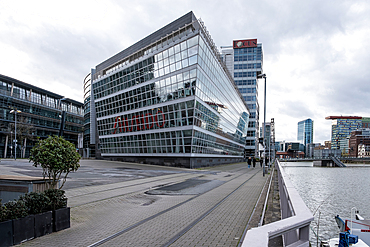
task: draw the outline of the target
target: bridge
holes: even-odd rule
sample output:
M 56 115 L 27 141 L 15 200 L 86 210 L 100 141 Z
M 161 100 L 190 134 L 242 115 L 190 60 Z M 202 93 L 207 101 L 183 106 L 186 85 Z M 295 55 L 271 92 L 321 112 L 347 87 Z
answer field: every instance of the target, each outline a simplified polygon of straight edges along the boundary
M 332 158 L 330 157 L 317 157 L 315 158 L 281 158 L 278 160 L 285 162 L 307 162 L 321 160 L 328 160 Z M 370 157 L 363 158 L 353 157 L 339 157 L 338 159 L 342 160 L 340 161 L 355 162 L 361 163 L 366 162 L 370 162 Z
M 344 167 L 348 166 L 344 163 L 370 163 L 370 158 L 366 158 L 348 157 L 320 157 L 318 158 L 286 158 L 278 159 L 282 162 L 314 162 L 313 166 L 321 166 L 325 167 L 329 166 L 336 167 Z

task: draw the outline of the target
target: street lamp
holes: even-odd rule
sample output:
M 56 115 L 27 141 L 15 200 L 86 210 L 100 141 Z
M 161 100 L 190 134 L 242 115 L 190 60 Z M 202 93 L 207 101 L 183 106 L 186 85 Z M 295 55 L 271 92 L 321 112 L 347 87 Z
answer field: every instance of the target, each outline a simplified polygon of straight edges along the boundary
M 22 112 L 18 110 L 14 110 L 14 109 L 9 112 L 12 113 L 14 112 L 15 116 L 15 139 L 14 141 L 15 145 L 14 143 L 15 149 L 14 147 L 15 157 L 15 161 L 17 156 L 16 155 L 17 141 L 16 137 L 17 131 L 16 127 L 17 119 L 17 113 L 21 113 Z
M 11 159 L 13 156 L 13 145 L 10 145 L 11 151 Z M 13 133 L 11 130 L 11 143 L 13 139 L 12 140 L 13 134 Z
M 266 74 L 261 74 L 256 77 L 258 78 L 264 78 L 264 115 L 263 132 L 263 144 L 264 148 L 263 157 L 263 176 L 265 176 L 265 170 L 266 152 Z

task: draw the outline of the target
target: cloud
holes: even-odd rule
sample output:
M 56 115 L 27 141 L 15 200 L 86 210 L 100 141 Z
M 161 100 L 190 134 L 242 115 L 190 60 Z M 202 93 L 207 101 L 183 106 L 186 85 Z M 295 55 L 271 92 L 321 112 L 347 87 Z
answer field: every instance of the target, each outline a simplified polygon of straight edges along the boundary
M 82 86 L 83 80 L 93 67 L 188 12 L 192 10 L 197 18 L 202 18 L 216 45 L 221 46 L 231 45 L 233 39 L 256 38 L 263 44 L 264 54 L 264 71 L 267 75 L 267 119 L 274 117 L 276 122 L 277 140 L 296 141 L 297 123 L 307 118 L 313 119 L 315 123 L 315 142 L 321 142 L 330 139 L 330 121 L 324 120 L 327 115 L 352 115 L 369 116 L 369 79 L 370 50 L 366 47 L 370 42 L 370 2 L 363 0 L 296 1 L 292 0 L 274 1 L 267 0 L 255 1 L 250 0 L 208 1 L 189 0 L 180 2 L 167 0 L 149 1 L 91 0 L 54 2 L 45 0 L 23 1 L 1 0 L 0 5 L 0 31 L 2 35 L 0 46 L 2 58 L 0 62 L 0 73 L 69 97 L 82 102 L 83 92 Z M 259 82 L 260 122 L 263 123 L 263 82 Z

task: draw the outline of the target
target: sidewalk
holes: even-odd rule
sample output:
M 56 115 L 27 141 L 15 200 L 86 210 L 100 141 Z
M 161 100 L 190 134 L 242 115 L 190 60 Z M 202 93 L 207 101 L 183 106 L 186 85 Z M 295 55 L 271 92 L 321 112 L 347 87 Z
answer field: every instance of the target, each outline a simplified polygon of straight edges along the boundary
M 247 224 L 251 218 L 254 208 L 269 175 L 263 177 L 261 168 L 248 168 L 246 163 L 233 164 L 198 170 L 153 166 L 119 162 L 97 161 L 83 161 L 80 169 L 86 173 L 78 176 L 79 170 L 71 180 L 76 187 L 66 189 L 68 204 L 71 208 L 71 228 L 25 242 L 19 246 L 88 246 L 108 238 L 108 242 L 102 242 L 101 246 L 237 246 Z M 131 170 L 132 177 L 123 176 L 121 172 L 119 178 L 112 178 L 112 183 L 102 183 L 107 174 L 125 170 L 125 175 L 129 175 Z M 24 172 L 28 169 L 21 164 L 14 167 L 16 172 Z M 176 188 L 172 195 L 160 193 L 166 189 Z M 165 187 L 171 185 L 178 184 L 184 182 L 183 186 Z M 158 193 L 152 194 L 145 193 L 156 189 Z M 85 179 L 90 176 L 95 177 L 96 181 Z M 92 176 L 86 172 L 99 171 Z M 4 168 L 4 163 L 0 163 L 0 170 Z M 256 210 L 255 215 L 261 215 Z M 101 183 L 94 186 L 94 182 Z

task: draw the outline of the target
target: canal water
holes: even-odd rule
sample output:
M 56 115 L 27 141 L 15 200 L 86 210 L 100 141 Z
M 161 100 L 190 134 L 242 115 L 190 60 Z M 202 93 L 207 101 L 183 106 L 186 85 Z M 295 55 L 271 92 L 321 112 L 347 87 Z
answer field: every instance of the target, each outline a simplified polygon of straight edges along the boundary
M 337 214 L 342 218 L 350 218 L 351 214 L 351 208 L 355 207 L 365 219 L 370 219 L 370 165 L 353 166 L 344 168 L 328 167 L 313 167 L 312 162 L 280 162 L 284 170 L 306 204 L 314 215 L 315 220 L 311 223 L 310 240 L 312 246 L 316 246 L 317 238 L 315 234 L 318 232 L 319 240 L 327 240 L 331 238 L 339 236 L 339 230 L 334 218 Z

